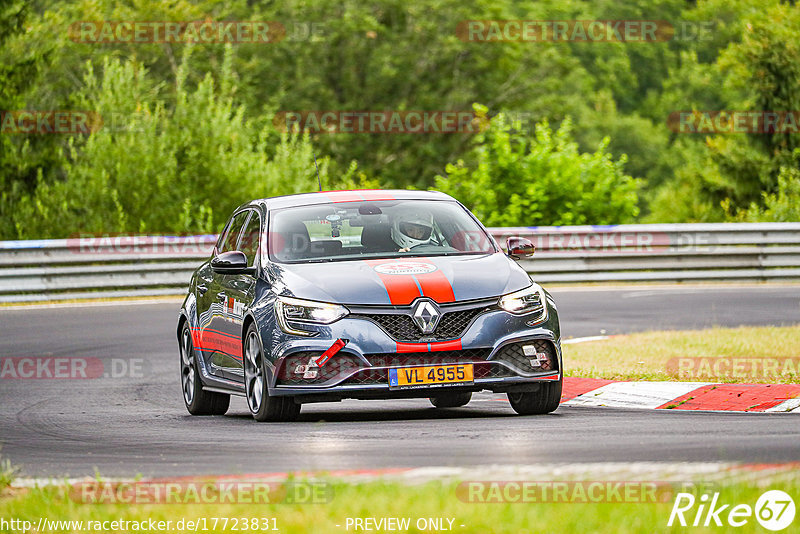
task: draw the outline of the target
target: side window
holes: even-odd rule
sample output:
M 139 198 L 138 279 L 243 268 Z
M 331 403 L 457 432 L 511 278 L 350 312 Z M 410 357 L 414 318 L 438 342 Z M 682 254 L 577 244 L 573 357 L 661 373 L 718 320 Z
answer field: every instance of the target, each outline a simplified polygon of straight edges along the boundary
M 222 245 L 219 249 L 219 253 L 235 250 L 241 230 L 250 212 L 249 210 L 245 210 L 235 215 L 228 228 L 227 233 L 222 241 Z
M 255 260 L 259 246 L 260 236 L 260 215 L 256 212 L 252 210 L 252 214 L 242 235 L 238 249 L 246 255 L 248 262 L 248 266 L 254 266 Z

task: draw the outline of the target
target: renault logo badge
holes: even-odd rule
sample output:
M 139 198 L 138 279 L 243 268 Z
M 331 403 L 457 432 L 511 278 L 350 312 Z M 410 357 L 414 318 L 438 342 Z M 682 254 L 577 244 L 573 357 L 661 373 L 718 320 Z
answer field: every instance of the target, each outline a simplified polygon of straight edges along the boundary
M 419 299 L 414 307 L 412 317 L 414 322 L 423 334 L 430 334 L 435 331 L 441 317 L 441 313 L 436 303 L 428 299 Z

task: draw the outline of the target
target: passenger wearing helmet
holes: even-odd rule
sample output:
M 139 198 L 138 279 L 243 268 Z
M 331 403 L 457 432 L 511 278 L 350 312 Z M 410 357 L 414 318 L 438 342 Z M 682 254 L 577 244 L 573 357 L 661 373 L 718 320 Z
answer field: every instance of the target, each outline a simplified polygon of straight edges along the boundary
M 407 252 L 417 246 L 430 243 L 433 229 L 433 219 L 431 214 L 415 213 L 401 215 L 394 220 L 392 225 L 391 236 L 395 243 L 401 247 L 398 252 Z

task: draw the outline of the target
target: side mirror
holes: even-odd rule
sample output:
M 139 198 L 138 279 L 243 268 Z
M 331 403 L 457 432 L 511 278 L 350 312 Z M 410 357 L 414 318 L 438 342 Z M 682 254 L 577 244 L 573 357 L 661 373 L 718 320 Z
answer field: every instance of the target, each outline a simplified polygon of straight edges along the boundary
M 252 274 L 255 272 L 253 268 L 247 266 L 247 259 L 244 253 L 240 251 L 228 251 L 215 256 L 211 261 L 211 267 L 214 272 L 220 274 Z
M 524 257 L 530 257 L 534 254 L 535 248 L 534 244 L 528 239 L 517 237 L 508 237 L 506 243 L 508 256 L 516 260 L 518 260 Z

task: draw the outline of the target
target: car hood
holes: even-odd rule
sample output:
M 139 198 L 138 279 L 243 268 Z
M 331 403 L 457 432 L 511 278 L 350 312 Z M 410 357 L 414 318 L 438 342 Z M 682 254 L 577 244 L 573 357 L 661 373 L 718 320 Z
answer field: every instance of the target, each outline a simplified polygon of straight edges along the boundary
M 501 252 L 488 255 L 473 255 L 429 257 L 418 257 L 297 264 L 273 264 L 271 270 L 274 290 L 278 293 L 311 300 L 357 305 L 408 305 L 420 296 L 428 297 L 439 303 L 445 303 L 495 297 L 529 286 L 532 281 L 524 270 Z

